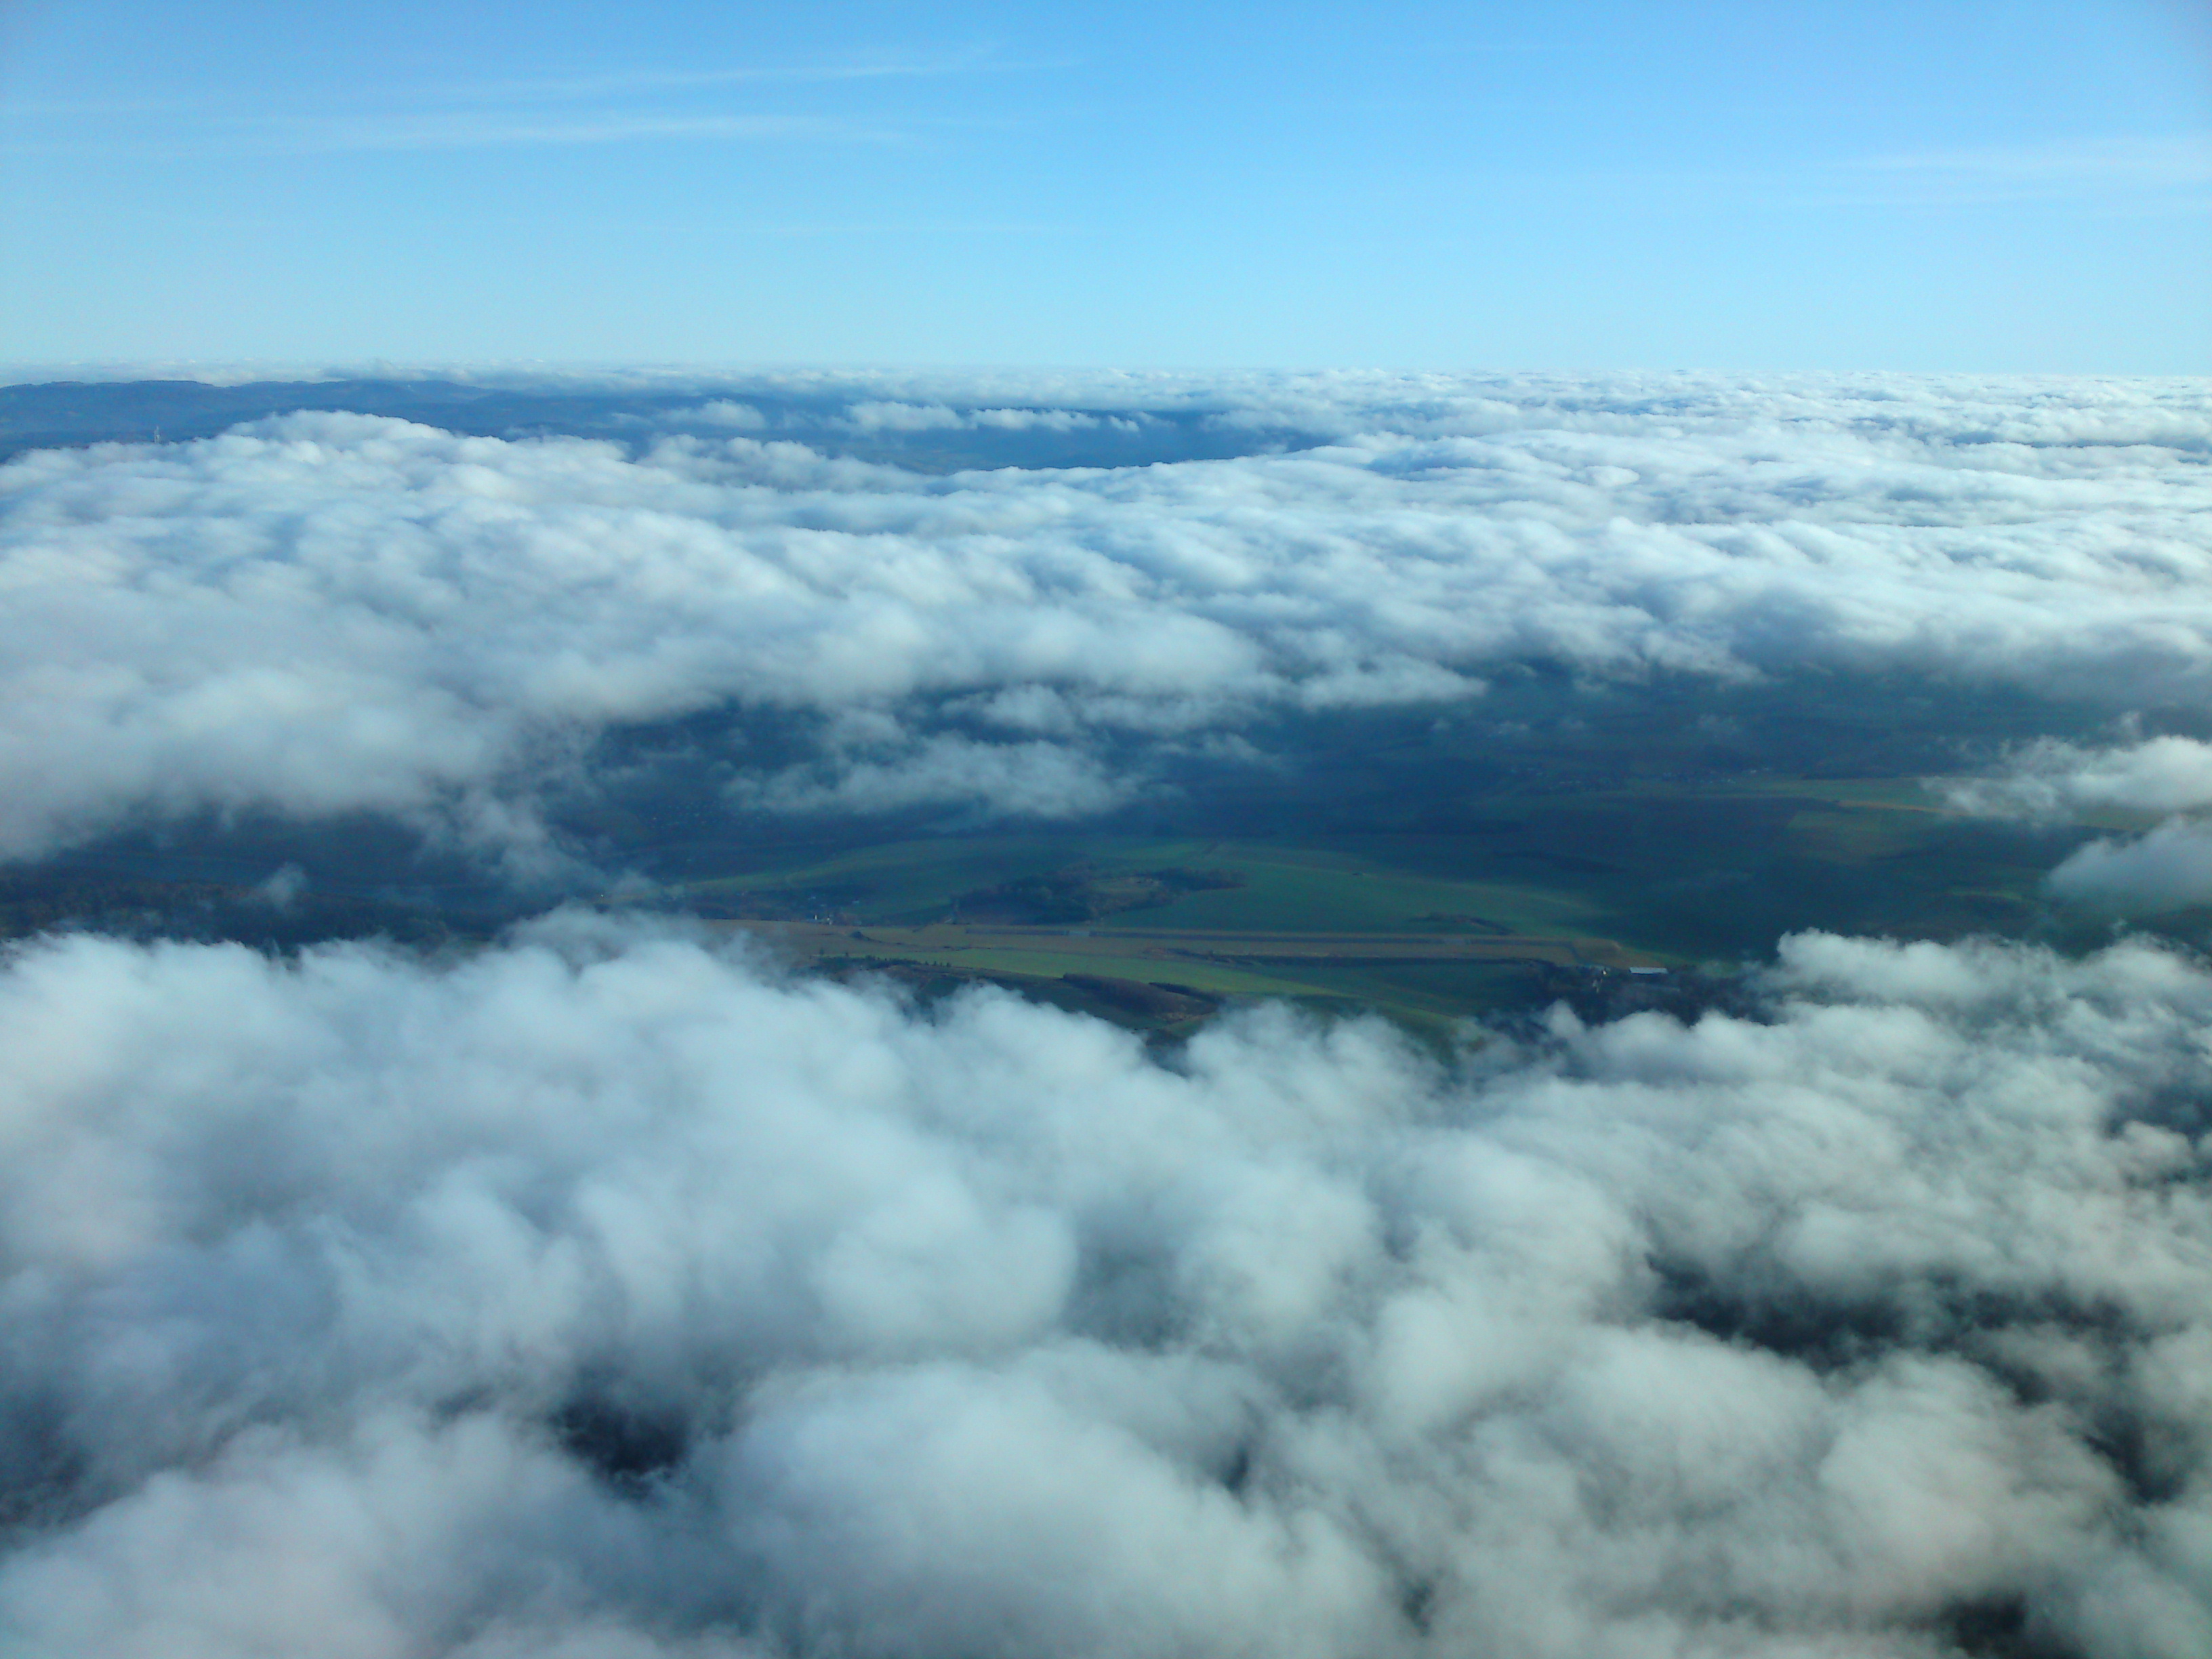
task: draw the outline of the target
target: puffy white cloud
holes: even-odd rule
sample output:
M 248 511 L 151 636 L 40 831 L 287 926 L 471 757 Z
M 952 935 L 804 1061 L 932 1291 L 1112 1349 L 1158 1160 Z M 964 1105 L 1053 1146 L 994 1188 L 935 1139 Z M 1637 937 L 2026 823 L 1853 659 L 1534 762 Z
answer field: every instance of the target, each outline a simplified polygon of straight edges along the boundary
M 884 431 L 902 433 L 966 428 L 972 423 L 960 412 L 945 404 L 920 404 L 881 401 L 866 401 L 852 405 L 845 417 L 846 423 L 858 432 Z
M 2148 915 L 2212 902 L 2212 824 L 2191 819 L 2175 819 L 2130 841 L 2101 837 L 2070 855 L 2052 872 L 2048 880 L 2052 892 L 2075 903 L 2121 915 Z
M 751 405 L 725 398 L 711 400 L 693 408 L 676 411 L 684 419 L 740 430 L 760 430 L 768 425 L 767 419 L 758 409 Z
M 2088 749 L 2051 738 L 2035 742 L 2008 756 L 2004 766 L 1990 776 L 1958 781 L 1948 789 L 1954 804 L 1966 810 L 1993 815 L 2063 818 L 2115 810 L 2163 815 L 2212 809 L 2212 744 L 2173 735 L 2100 749 Z
M 2062 822 L 2113 813 L 2171 816 L 2146 834 L 2130 837 L 2101 836 L 2068 856 L 2048 878 L 2050 891 L 2071 903 L 2119 915 L 2148 915 L 2212 902 L 2212 827 L 2200 816 L 2212 807 L 2212 744 L 2184 737 L 2168 736 L 2097 750 L 2047 738 L 2022 747 L 1991 775 L 1953 781 L 1946 791 L 1953 805 L 1966 811 Z
M 670 439 L 636 454 L 590 441 L 466 439 L 394 421 L 333 414 L 281 416 L 201 442 L 26 454 L 0 472 L 0 853 L 35 854 L 138 813 L 262 808 L 305 815 L 373 810 L 532 850 L 534 801 L 609 729 L 724 709 L 880 712 L 910 723 L 945 703 L 1065 711 L 1068 726 L 1021 738 L 1063 745 L 1069 777 L 1097 772 L 1100 732 L 1231 734 L 1267 711 L 1464 698 L 1502 664 L 1542 659 L 1588 677 L 1905 674 L 2122 708 L 2205 696 L 2212 668 L 2207 398 L 2191 383 L 1825 378 L 1078 377 L 789 377 L 681 383 L 729 422 L 774 395 L 842 396 L 848 422 L 1075 431 L 1093 420 L 1240 434 L 1283 452 L 1120 469 L 996 470 L 931 477 L 756 439 Z M 1038 762 L 1015 754 L 975 773 L 1008 780 L 999 810 L 1030 811 Z M 900 791 L 866 773 L 818 787 L 889 798 Z
M 1264 1007 L 1219 1024 L 1171 1059 L 1097 1024 L 988 993 L 926 1013 L 870 991 L 799 981 L 695 940 L 574 921 L 442 965 L 347 946 L 278 964 L 240 949 L 59 939 L 19 951 L 0 973 L 0 1289 L 11 1338 L 0 1358 L 0 1644 L 21 1655 L 466 1655 L 1419 1654 L 1935 1656 L 2011 1628 L 2056 1654 L 2197 1656 L 2212 1637 L 2212 1226 L 2204 1121 L 2212 979 L 2182 958 L 2131 945 L 2073 963 L 2032 951 L 1794 939 L 1767 979 L 1765 1020 L 1634 1018 L 1480 1049 L 1449 1071 L 1371 1024 L 1317 1026 Z

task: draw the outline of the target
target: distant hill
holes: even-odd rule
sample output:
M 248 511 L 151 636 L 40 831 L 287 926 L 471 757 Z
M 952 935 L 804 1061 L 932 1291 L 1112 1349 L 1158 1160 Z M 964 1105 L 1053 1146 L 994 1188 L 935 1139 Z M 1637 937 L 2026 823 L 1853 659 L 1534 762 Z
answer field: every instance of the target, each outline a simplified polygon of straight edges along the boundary
M 925 421 L 908 430 L 885 426 L 848 396 L 796 396 L 770 386 L 704 392 L 603 392 L 499 388 L 447 378 L 253 382 L 225 386 L 186 380 L 62 381 L 0 386 L 0 461 L 28 450 L 113 441 L 185 441 L 212 436 L 242 422 L 299 411 L 344 411 L 403 419 L 470 435 L 509 438 L 566 434 L 618 441 L 635 448 L 674 434 L 789 441 L 826 453 L 887 462 L 932 474 L 975 468 L 1143 465 L 1164 461 L 1224 458 L 1310 441 L 1224 428 L 1190 410 L 1148 412 L 1051 410 L 1027 425 L 997 409 L 978 422 L 969 410 L 930 410 L 945 423 Z M 744 417 L 733 424 L 732 399 L 741 399 Z

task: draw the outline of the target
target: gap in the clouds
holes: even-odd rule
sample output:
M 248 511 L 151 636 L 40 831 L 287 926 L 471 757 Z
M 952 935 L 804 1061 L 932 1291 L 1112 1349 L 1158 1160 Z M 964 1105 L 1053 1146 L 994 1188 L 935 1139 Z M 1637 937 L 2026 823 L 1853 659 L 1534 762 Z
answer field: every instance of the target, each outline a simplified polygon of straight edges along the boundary
M 1949 1644 L 1969 1659 L 2073 1659 L 2081 1651 L 2073 1643 L 2063 1641 L 2038 1624 L 2027 1595 L 2014 1595 L 1976 1601 L 1952 1609 L 1936 1623 Z
M 485 942 L 504 927 L 545 908 L 544 893 L 519 890 L 484 859 L 422 830 L 368 813 L 307 821 L 252 812 L 203 815 L 112 833 L 40 861 L 0 866 L 0 936 L 20 938 L 72 929 L 130 938 L 238 942 L 283 952 L 337 939 L 377 938 L 411 948 L 438 950 Z
M 1765 1352 L 1827 1377 L 1848 1379 L 1907 1353 L 1960 1360 L 2003 1388 L 2021 1409 L 2063 1411 L 2077 1419 L 2083 1438 L 2118 1477 L 2133 1501 L 2144 1504 L 2170 1504 L 2184 1495 L 2179 1460 L 2138 1413 L 2094 1404 L 2094 1397 L 2107 1381 L 2124 1373 L 2129 1353 L 2158 1334 L 2109 1298 L 2073 1297 L 2057 1286 L 2008 1292 L 1938 1273 L 1865 1284 L 1846 1295 L 1794 1272 L 1763 1246 L 1723 1263 L 1655 1260 L 1650 1313 L 1659 1320 L 1692 1327 L 1729 1345 Z M 2050 1363 L 2050 1351 L 2061 1345 L 2075 1358 L 2071 1386 L 2053 1380 L 2069 1372 Z M 2140 1117 L 2122 1115 L 2106 1127 L 2116 1136 Z M 2202 1176 L 2189 1171 L 2175 1177 L 2183 1187 L 2200 1184 Z
M 581 1395 L 552 1414 L 550 1427 L 562 1449 L 617 1489 L 637 1495 L 649 1490 L 654 1481 L 676 1471 L 690 1452 L 692 1426 L 673 1411 L 625 1405 L 603 1393 Z
M 1204 738 L 1100 722 L 1012 731 L 961 698 L 910 698 L 863 722 L 805 711 L 728 708 L 611 731 L 508 808 L 489 839 L 466 802 L 425 811 L 410 824 L 367 814 L 313 821 L 240 811 L 148 824 L 0 874 L 0 920 L 15 937 L 76 925 L 139 937 L 231 938 L 271 950 L 359 936 L 435 949 L 470 945 L 552 905 L 580 902 L 750 934 L 811 971 L 887 980 L 927 1001 L 984 982 L 1157 1035 L 1187 1036 L 1225 1006 L 1261 996 L 1383 1012 L 1432 1036 L 1468 1015 L 1510 1015 L 1563 1000 L 1589 1020 L 1650 1007 L 1683 1018 L 1735 1004 L 1735 971 L 1799 929 L 1948 940 L 1986 933 L 2087 950 L 2110 938 L 2110 923 L 2054 907 L 2041 884 L 2094 833 L 2080 825 L 1971 816 L 1948 806 L 1940 781 L 2034 737 L 2093 733 L 2096 720 L 2021 695 L 1816 675 L 1736 686 L 1684 676 L 1610 684 L 1534 663 L 1493 672 L 1481 694 L 1445 704 L 1244 713 L 1231 750 Z M 2166 931 L 2189 940 L 2199 918 L 2185 913 Z
M 1954 1352 L 1966 1341 L 2006 1330 L 2062 1330 L 2103 1346 L 2118 1346 L 2130 1334 L 2119 1311 L 2108 1305 L 2071 1302 L 2049 1291 L 2033 1297 L 2011 1296 L 1932 1276 L 1905 1284 L 1869 1283 L 1856 1295 L 1813 1294 L 1762 1247 L 1722 1263 L 1655 1261 L 1654 1314 L 1690 1325 L 1724 1340 L 1769 1351 L 1825 1372 L 1843 1371 L 1904 1347 L 1927 1352 Z M 2029 1404 L 2050 1396 L 2036 1374 L 1983 1354 L 1976 1361 L 2030 1395 Z
M 87 1506 L 85 1490 L 91 1471 L 89 1461 L 70 1431 L 67 1403 L 52 1395 L 26 1387 L 21 1378 L 12 1378 L 0 1389 L 0 1417 L 4 1417 L 8 1432 L 0 1438 L 0 1540 L 32 1533 Z

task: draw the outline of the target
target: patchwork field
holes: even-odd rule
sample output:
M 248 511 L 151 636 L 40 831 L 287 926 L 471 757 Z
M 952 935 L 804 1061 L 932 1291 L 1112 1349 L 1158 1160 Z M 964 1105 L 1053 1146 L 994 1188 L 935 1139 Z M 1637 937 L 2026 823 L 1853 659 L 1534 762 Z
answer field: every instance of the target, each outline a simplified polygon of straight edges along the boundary
M 1486 795 L 1462 804 L 1448 827 L 1303 837 L 951 835 L 839 848 L 790 848 L 777 857 L 680 884 L 684 906 L 810 964 L 999 980 L 1030 990 L 1075 977 L 1176 988 L 1204 997 L 1292 996 L 1435 1019 L 1526 1003 L 1567 975 L 1621 975 L 1632 968 L 1686 970 L 1765 955 L 1778 934 L 1806 927 L 1940 939 L 1985 930 L 2019 934 L 2044 925 L 2041 876 L 2072 842 L 2052 834 L 1963 817 L 1947 806 L 1939 786 L 1904 779 L 1733 781 L 1723 786 L 1646 782 L 1610 791 Z M 1050 919 L 1008 921 L 1024 904 L 1052 908 Z

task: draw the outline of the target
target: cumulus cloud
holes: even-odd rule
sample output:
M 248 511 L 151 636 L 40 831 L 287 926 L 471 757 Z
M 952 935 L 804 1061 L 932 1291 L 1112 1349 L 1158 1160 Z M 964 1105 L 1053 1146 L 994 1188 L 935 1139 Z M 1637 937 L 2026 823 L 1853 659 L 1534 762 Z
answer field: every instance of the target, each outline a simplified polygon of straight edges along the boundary
M 1000 469 L 930 477 L 752 437 L 671 438 L 637 453 L 585 440 L 465 438 L 398 421 L 332 413 L 278 416 L 200 442 L 27 453 L 0 470 L 0 854 L 36 854 L 142 813 L 379 811 L 546 859 L 536 802 L 576 775 L 606 732 L 717 711 L 880 712 L 930 738 L 980 742 L 987 732 L 929 729 L 929 710 L 956 704 L 1065 710 L 1065 730 L 1017 736 L 1066 748 L 1065 776 L 1101 775 L 1103 733 L 1233 734 L 1271 712 L 1464 699 L 1503 665 L 1540 661 L 1594 680 L 1681 674 L 1735 685 L 1795 673 L 1906 675 L 2119 708 L 2204 697 L 2212 672 L 2204 456 L 2212 425 L 2201 388 L 2180 383 L 1825 378 L 1079 377 L 790 377 L 684 384 L 700 418 L 744 429 L 769 395 L 840 396 L 848 426 L 1042 430 L 1173 420 L 1246 432 L 1265 453 L 1130 468 Z M 746 787 L 794 804 L 891 787 L 865 771 L 801 787 L 757 775 Z M 1008 781 L 1000 806 L 1024 811 L 1041 761 L 1014 752 L 973 771 Z M 1098 784 L 1121 799 L 1142 769 Z
M 767 419 L 758 409 L 750 404 L 725 398 L 708 401 L 695 407 L 676 411 L 677 416 L 685 419 L 739 430 L 759 430 L 768 426 Z
M 2094 750 L 2049 738 L 2022 746 L 1990 775 L 1954 781 L 1945 790 L 1954 806 L 1984 815 L 2051 821 L 2091 820 L 2115 812 L 2166 818 L 2141 836 L 2102 836 L 2072 854 L 2052 872 L 2047 884 L 2056 896 L 2083 907 L 2120 915 L 2148 915 L 2212 902 L 2212 827 L 2201 816 L 2212 807 L 2212 744 L 2184 737 L 2170 736 Z
M 1990 776 L 1955 781 L 1948 790 L 1954 805 L 1989 815 L 2062 819 L 2111 811 L 2166 815 L 2212 809 L 2212 744 L 2175 735 L 2094 750 L 2050 738 L 2023 746 Z
M 2051 872 L 2048 883 L 2054 894 L 2078 904 L 2119 915 L 2149 915 L 2212 902 L 2212 825 L 2193 819 L 2175 819 L 2134 839 L 2100 838 L 2073 854 Z
M 704 942 L 569 920 L 467 960 L 435 964 L 349 945 L 277 963 L 240 949 L 60 939 L 20 950 L 0 972 L 0 1252 L 11 1339 L 0 1359 L 0 1634 L 11 1654 L 697 1655 L 1913 1655 L 2008 1650 L 2185 1658 L 2212 1643 L 2212 1227 L 2204 1140 L 2212 977 L 2138 945 L 2070 963 L 2034 951 L 1794 939 L 1765 981 L 1762 1018 L 1574 1023 L 1442 1064 L 1370 1023 L 1322 1026 L 1256 1008 L 1164 1058 L 1103 1025 L 989 992 L 927 1012 L 872 990 L 801 981 Z

